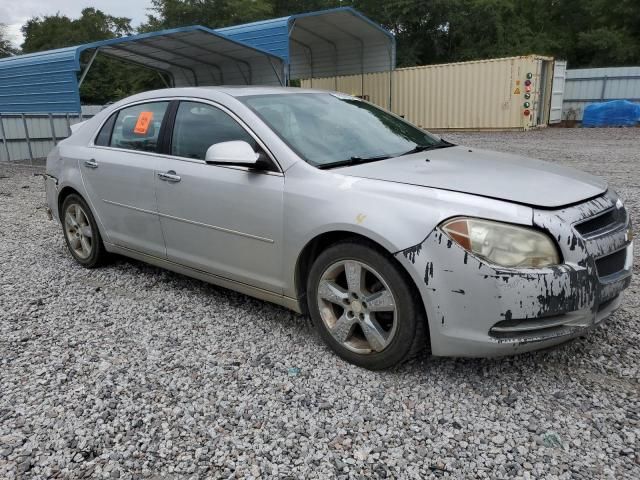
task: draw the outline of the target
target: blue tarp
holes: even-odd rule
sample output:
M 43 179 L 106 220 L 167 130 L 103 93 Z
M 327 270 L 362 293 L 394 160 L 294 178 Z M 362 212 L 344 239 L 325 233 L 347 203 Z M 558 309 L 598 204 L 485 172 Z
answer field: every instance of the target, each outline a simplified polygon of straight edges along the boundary
M 613 101 L 591 104 L 585 107 L 582 123 L 583 127 L 607 127 L 634 126 L 640 123 L 640 105 L 626 100 L 615 100 Z

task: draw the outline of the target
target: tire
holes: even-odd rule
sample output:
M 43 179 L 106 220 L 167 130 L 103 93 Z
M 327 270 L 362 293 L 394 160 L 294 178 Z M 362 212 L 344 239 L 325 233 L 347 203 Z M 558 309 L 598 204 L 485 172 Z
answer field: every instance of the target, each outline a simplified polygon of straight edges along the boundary
M 76 194 L 70 194 L 64 200 L 62 206 L 60 215 L 64 237 L 69 251 L 76 262 L 86 268 L 94 268 L 100 266 L 107 260 L 108 254 L 105 250 L 97 224 L 91 211 L 84 199 Z
M 369 242 L 353 240 L 337 243 L 323 251 L 314 262 L 307 281 L 307 301 L 311 318 L 323 339 L 340 357 L 356 365 L 372 370 L 382 370 L 401 364 L 418 354 L 426 345 L 426 329 L 427 323 L 419 297 L 410 278 L 390 256 Z

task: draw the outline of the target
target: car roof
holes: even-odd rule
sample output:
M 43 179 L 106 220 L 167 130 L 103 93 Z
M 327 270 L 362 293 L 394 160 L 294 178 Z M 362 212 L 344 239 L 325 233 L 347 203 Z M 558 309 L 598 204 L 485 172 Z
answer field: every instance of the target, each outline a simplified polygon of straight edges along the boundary
M 205 86 L 201 87 L 182 87 L 154 90 L 145 92 L 135 95 L 136 99 L 142 99 L 173 96 L 183 96 L 187 97 L 191 96 L 200 98 L 210 96 L 206 94 L 225 94 L 234 97 L 241 97 L 254 95 L 289 94 L 312 93 L 326 93 L 322 90 L 312 89 L 306 89 L 294 87 L 245 86 Z

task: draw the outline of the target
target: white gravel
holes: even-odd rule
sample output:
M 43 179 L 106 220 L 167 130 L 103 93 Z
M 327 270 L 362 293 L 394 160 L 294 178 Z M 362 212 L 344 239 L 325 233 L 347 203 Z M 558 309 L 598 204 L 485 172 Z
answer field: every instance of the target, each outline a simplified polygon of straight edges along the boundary
M 414 478 L 437 477 L 472 478 L 640 478 L 640 277 L 636 276 L 621 308 L 606 325 L 580 339 L 550 350 L 503 359 L 466 360 L 423 357 L 392 372 L 372 373 L 344 363 L 323 346 L 306 319 L 276 306 L 123 258 L 103 269 L 88 271 L 71 262 L 58 226 L 46 220 L 41 180 L 29 168 L 0 166 L 0 195 L 0 478 L 275 478 Z M 531 154 L 609 177 L 636 217 L 640 200 L 640 130 L 548 130 L 525 133 L 459 134 L 444 136 L 467 145 Z

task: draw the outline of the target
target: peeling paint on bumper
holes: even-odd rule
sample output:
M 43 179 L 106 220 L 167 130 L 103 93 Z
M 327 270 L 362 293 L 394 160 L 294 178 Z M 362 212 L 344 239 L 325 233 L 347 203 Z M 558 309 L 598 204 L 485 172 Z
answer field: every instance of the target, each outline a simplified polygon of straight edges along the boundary
M 545 268 L 509 269 L 490 265 L 465 251 L 438 229 L 434 230 L 423 243 L 398 253 L 397 257 L 411 272 L 420 290 L 429 320 L 432 353 L 436 355 L 457 356 L 492 356 L 513 354 L 552 346 L 583 334 L 609 316 L 621 303 L 623 290 L 629 286 L 631 279 L 632 243 L 629 236 L 629 221 L 624 211 L 624 220 L 591 236 L 578 233 L 575 226 L 604 212 L 623 208 L 614 193 L 607 194 L 579 205 L 557 210 L 534 210 L 532 224 L 548 232 L 557 242 L 564 259 L 564 264 Z M 599 275 L 598 268 L 616 252 L 625 257 L 620 269 L 606 276 Z
M 57 222 L 61 221 L 59 219 L 57 204 L 57 180 L 53 176 L 47 175 L 45 177 L 45 186 L 46 202 L 48 209 L 48 213 L 51 219 L 55 220 Z

